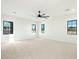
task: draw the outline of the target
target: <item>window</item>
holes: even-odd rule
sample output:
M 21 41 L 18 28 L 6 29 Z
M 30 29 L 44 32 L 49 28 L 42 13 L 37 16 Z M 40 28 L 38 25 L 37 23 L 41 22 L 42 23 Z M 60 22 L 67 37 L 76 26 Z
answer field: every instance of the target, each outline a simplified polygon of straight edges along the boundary
M 32 32 L 35 33 L 36 31 L 36 24 L 32 24 Z
M 36 24 L 32 24 L 32 33 L 36 33 L 37 29 L 41 29 L 41 33 L 44 33 L 45 31 L 45 24 L 38 24 L 41 25 L 41 28 L 38 26 L 36 30 Z
M 68 21 L 67 22 L 67 33 L 69 34 L 76 35 L 77 33 L 77 20 L 70 20 Z
M 44 33 L 45 31 L 45 24 L 41 24 L 41 32 Z
M 3 34 L 13 34 L 13 22 L 9 21 L 3 21 Z

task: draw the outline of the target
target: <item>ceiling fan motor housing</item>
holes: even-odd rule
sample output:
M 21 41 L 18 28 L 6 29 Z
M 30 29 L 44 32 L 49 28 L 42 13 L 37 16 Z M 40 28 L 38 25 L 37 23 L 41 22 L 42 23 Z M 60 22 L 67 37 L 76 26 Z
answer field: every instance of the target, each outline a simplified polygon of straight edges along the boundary
M 38 17 L 41 17 L 40 13 L 39 15 L 38 13 Z

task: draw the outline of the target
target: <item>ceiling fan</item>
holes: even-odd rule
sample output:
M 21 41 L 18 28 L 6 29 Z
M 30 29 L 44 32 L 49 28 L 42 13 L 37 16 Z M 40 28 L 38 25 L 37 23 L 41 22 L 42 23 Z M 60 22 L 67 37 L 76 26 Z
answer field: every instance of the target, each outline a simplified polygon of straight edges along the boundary
M 44 18 L 48 18 L 49 16 L 44 15 L 46 14 L 41 14 L 41 11 L 38 11 L 38 13 L 37 17 Z

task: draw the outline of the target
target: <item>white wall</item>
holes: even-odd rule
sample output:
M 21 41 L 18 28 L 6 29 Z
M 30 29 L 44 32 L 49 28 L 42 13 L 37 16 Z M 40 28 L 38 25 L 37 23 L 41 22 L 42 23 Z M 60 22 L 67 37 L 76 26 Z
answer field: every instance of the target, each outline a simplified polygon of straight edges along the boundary
M 59 41 L 67 42 L 72 43 L 76 43 L 77 41 L 77 35 L 68 35 L 67 32 L 67 21 L 72 18 L 75 19 L 76 19 L 76 17 L 71 15 L 71 17 L 61 16 L 51 20 L 45 21 L 42 22 L 46 24 L 46 32 L 44 33 L 40 33 L 41 35 L 41 37 L 45 37 L 45 38 Z
M 6 16 L 2 15 L 1 22 L 1 31 L 2 29 L 1 35 L 2 33 L 1 37 L 1 41 L 4 42 L 8 41 L 9 40 L 9 36 L 11 35 L 3 35 L 3 21 L 10 21 L 14 22 L 14 19 L 12 17 L 8 16 Z
M 61 16 L 63 17 L 58 17 L 54 19 L 49 19 L 45 21 L 41 21 L 40 24 L 43 23 L 45 23 L 46 29 L 45 28 L 45 33 L 41 33 L 40 31 L 40 37 L 43 38 L 50 39 L 54 40 L 67 42 L 72 43 L 76 43 L 76 38 L 77 40 L 76 35 L 67 35 L 67 19 L 71 18 L 69 16 L 68 18 L 66 17 Z M 36 23 L 35 19 L 34 21 L 29 19 L 20 18 L 16 17 L 4 16 L 2 18 L 2 23 L 3 21 L 3 20 L 7 20 L 15 22 L 14 23 L 14 32 L 13 36 L 14 34 L 14 39 L 17 40 L 24 40 L 29 39 L 35 37 L 35 36 L 32 32 L 32 30 L 31 32 L 32 26 L 30 26 L 34 23 Z M 2 35 L 2 40 L 1 38 L 2 42 L 9 41 L 9 35 L 3 35 L 3 32 Z
M 3 20 L 6 21 L 12 21 L 13 23 L 14 28 L 13 26 L 14 31 L 13 32 L 15 33 L 11 34 L 14 36 L 14 40 L 22 40 L 29 39 L 35 36 L 32 32 L 31 29 L 31 24 L 36 22 L 32 21 L 31 21 L 28 19 L 20 18 L 16 17 L 12 16 L 14 17 L 10 16 L 7 16 L 3 15 L 2 18 L 2 34 L 1 38 L 2 36 L 1 41 L 4 42 L 9 41 L 9 39 L 10 35 L 3 35 Z M 11 39 L 10 38 L 10 40 L 11 40 Z

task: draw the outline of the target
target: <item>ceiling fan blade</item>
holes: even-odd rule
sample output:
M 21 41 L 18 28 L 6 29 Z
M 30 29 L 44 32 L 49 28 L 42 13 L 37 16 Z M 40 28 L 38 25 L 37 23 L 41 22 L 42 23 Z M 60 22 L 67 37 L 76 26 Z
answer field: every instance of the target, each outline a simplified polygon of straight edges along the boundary
M 45 17 L 49 17 L 51 16 L 47 16 Z
M 41 14 L 44 15 L 46 14 Z

